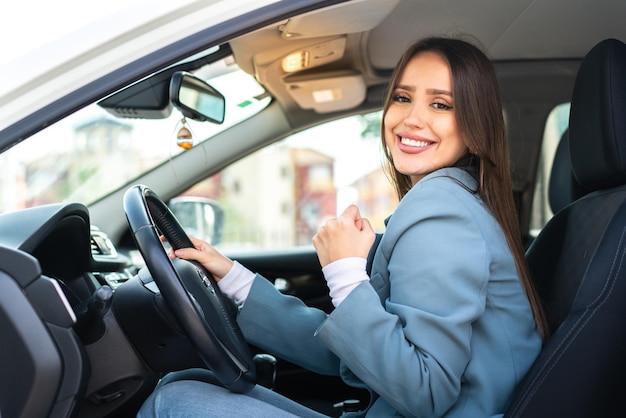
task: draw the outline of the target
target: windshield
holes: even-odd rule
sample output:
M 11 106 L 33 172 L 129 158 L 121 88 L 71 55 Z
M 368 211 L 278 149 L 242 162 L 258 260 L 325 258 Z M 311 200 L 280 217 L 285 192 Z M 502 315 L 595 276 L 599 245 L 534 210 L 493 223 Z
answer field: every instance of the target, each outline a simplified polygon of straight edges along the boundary
M 182 139 L 181 128 L 185 128 L 192 132 L 195 143 L 205 140 L 258 112 L 269 103 L 270 97 L 264 97 L 264 90 L 253 78 L 227 59 L 210 64 L 195 75 L 219 73 L 216 77 L 202 77 L 226 97 L 226 116 L 222 125 L 185 119 L 176 108 L 166 119 L 140 119 L 118 118 L 95 103 L 88 106 L 59 122 L 43 130 L 0 155 L 0 163 L 3 169 L 0 175 L 0 213 L 45 204 L 66 201 L 76 201 L 88 205 L 134 180 L 141 174 L 166 161 L 190 145 Z

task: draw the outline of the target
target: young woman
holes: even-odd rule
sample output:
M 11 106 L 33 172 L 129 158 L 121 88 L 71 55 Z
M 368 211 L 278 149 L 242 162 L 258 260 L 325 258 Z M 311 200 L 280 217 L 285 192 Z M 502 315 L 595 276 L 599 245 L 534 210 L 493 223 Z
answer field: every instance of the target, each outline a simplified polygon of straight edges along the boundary
M 238 321 L 248 341 L 269 352 L 319 373 L 340 374 L 346 383 L 371 390 L 371 404 L 355 416 L 382 417 L 405 416 L 487 417 L 504 413 L 514 389 L 538 354 L 547 329 L 539 301 L 532 286 L 523 252 L 512 191 L 504 124 L 495 71 L 487 57 L 476 47 L 461 39 L 434 37 L 418 41 L 405 52 L 394 73 L 384 107 L 382 138 L 389 172 L 401 200 L 375 252 L 370 276 L 366 272 L 366 259 L 376 234 L 354 205 L 347 208 L 338 218 L 327 221 L 313 239 L 335 309 L 330 315 L 304 305 L 298 299 L 280 294 L 268 281 L 218 253 L 205 242 L 194 240 L 195 249 L 176 250 L 175 256 L 199 261 L 218 279 L 220 288 L 240 306 Z M 246 395 L 234 394 L 220 387 L 196 381 L 179 381 L 160 386 L 143 405 L 141 416 L 321 416 L 279 395 L 258 386 Z

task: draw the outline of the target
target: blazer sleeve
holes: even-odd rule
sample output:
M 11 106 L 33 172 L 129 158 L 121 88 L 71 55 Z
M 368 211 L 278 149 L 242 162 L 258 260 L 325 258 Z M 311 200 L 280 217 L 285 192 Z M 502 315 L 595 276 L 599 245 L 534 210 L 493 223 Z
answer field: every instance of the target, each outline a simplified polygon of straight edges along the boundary
M 472 323 L 485 311 L 486 289 L 489 278 L 489 257 L 480 226 L 467 204 L 476 197 L 450 179 L 437 178 L 418 183 L 405 197 L 391 218 L 381 244 L 381 255 L 388 260 L 389 296 L 383 303 L 374 289 L 380 273 L 374 271 L 370 283 L 364 283 L 357 287 L 329 317 L 319 329 L 317 335 L 328 347 L 342 359 L 351 371 L 401 413 L 406 416 L 440 416 L 456 402 L 460 392 L 461 378 L 471 356 Z
M 339 375 L 339 359 L 318 339 L 314 335 L 316 330 L 327 317 L 326 313 L 318 309 L 309 307 L 298 298 L 280 293 L 268 280 L 257 274 L 247 298 L 239 313 L 237 320 L 247 341 L 264 350 L 281 358 L 320 374 L 331 375 Z

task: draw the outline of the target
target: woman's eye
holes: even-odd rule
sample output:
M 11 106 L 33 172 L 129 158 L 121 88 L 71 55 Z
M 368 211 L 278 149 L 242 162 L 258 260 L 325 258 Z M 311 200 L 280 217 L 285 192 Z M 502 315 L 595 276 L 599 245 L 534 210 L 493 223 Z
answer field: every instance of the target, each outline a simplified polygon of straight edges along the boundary
M 452 106 L 442 102 L 434 102 L 431 106 L 436 109 L 439 110 L 448 110 L 452 109 Z
M 392 101 L 397 102 L 404 103 L 408 103 L 410 102 L 410 98 L 405 95 L 401 94 L 394 94 L 392 97 Z

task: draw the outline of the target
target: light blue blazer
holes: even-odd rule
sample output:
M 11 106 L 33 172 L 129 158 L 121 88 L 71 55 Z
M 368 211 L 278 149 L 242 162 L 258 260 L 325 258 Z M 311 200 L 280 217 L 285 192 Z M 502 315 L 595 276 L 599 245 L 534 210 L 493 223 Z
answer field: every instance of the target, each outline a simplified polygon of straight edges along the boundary
M 339 373 L 347 384 L 370 389 L 372 401 L 363 415 L 370 417 L 490 417 L 504 413 L 516 385 L 523 377 L 540 351 L 541 341 L 511 253 L 501 229 L 478 195 L 469 191 L 477 189 L 475 179 L 462 168 L 447 168 L 433 172 L 418 182 L 402 200 L 388 222 L 387 227 L 374 256 L 370 281 L 362 283 L 329 315 L 319 310 L 306 307 L 299 299 L 281 294 L 266 280 L 259 276 L 255 278 L 249 295 L 238 316 L 238 321 L 248 341 L 267 351 L 318 373 L 335 375 Z

